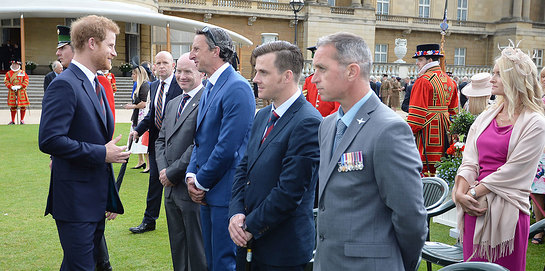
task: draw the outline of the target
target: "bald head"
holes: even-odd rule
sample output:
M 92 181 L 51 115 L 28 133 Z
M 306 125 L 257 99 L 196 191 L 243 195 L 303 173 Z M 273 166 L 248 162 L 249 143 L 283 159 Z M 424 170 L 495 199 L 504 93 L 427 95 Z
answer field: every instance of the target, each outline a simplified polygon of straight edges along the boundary
M 189 53 L 181 55 L 177 62 L 176 69 L 176 74 L 175 74 L 177 82 L 182 90 L 186 93 L 194 89 L 200 85 L 203 78 L 203 74 L 199 72 L 196 65 L 194 61 L 189 59 Z
M 174 62 L 173 57 L 169 52 L 165 51 L 160 51 L 155 57 L 155 61 L 154 66 L 157 73 L 157 76 L 162 80 L 164 80 L 171 76 L 174 70 L 175 63 Z

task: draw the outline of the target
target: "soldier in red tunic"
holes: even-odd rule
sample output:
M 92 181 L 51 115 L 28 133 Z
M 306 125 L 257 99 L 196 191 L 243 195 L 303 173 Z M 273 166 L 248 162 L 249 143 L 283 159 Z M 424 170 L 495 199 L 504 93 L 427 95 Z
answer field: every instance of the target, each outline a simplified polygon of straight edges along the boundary
M 450 115 L 455 115 L 458 104 L 457 87 L 454 81 L 443 72 L 439 65 L 439 58 L 444 56 L 440 53 L 440 48 L 438 44 L 426 44 L 417 46 L 417 51 L 413 57 L 417 59 L 417 65 L 419 69 L 419 77 L 413 85 L 409 105 L 408 123 L 415 135 L 415 139 L 419 150 L 424 167 L 422 172 L 435 174 L 435 163 L 440 161 L 440 159 L 449 145 L 447 133 L 450 126 Z
M 313 75 L 312 74 L 306 78 L 303 87 L 303 93 L 307 101 L 311 103 L 320 113 L 324 117 L 328 116 L 333 113 L 337 112 L 340 105 L 338 102 L 322 101 L 317 89 L 316 84 L 311 82 Z M 317 46 L 313 46 L 306 49 L 311 51 L 313 57 Z
M 117 91 L 116 82 L 116 80 L 114 74 L 107 70 L 106 70 L 102 72 L 104 73 L 103 74 L 106 78 L 111 86 L 114 94 Z
M 9 125 L 15 124 L 15 119 L 17 112 L 17 108 L 20 107 L 20 111 L 21 115 L 20 120 L 20 124 L 24 124 L 24 120 L 26 109 L 30 104 L 26 91 L 26 89 L 29 83 L 29 78 L 27 74 L 21 68 L 21 64 L 22 64 L 20 60 L 11 61 L 11 70 L 6 73 L 4 82 L 9 91 L 8 96 L 7 103 L 10 108 L 11 114 L 11 121 Z

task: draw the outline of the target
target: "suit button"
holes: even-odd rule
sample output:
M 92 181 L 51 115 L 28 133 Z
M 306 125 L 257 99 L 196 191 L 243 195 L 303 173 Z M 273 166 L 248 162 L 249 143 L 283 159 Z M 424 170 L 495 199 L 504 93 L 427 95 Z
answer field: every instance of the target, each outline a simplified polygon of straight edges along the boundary
M 199 169 L 201 167 L 198 165 L 196 165 L 196 168 Z
M 171 146 L 173 144 L 170 142 L 169 141 L 168 146 Z
M 197 147 L 199 147 L 199 144 L 197 143 L 194 145 Z
M 319 239 L 320 237 L 320 241 L 324 241 L 325 238 L 323 234 L 320 234 Z
M 249 182 L 248 180 L 247 185 L 250 185 L 250 181 Z

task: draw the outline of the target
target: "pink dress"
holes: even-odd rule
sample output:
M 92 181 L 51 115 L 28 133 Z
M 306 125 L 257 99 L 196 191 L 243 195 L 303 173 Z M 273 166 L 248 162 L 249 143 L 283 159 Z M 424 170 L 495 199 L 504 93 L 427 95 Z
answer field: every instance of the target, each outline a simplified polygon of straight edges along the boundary
M 512 130 L 512 125 L 508 126 L 498 127 L 495 118 L 488 127 L 482 133 L 477 140 L 477 148 L 479 155 L 480 174 L 477 179 L 478 182 L 495 171 L 506 162 L 509 142 Z M 514 245 L 514 250 L 512 254 L 498 259 L 495 263 L 507 268 L 511 271 L 525 270 L 526 262 L 526 254 L 528 242 L 530 219 L 529 215 L 519 212 L 519 219 L 515 230 Z M 465 262 L 473 253 L 473 238 L 475 229 L 476 217 L 464 213 L 463 257 Z M 476 261 L 487 262 L 488 260 L 484 258 L 480 258 L 475 255 L 470 261 Z

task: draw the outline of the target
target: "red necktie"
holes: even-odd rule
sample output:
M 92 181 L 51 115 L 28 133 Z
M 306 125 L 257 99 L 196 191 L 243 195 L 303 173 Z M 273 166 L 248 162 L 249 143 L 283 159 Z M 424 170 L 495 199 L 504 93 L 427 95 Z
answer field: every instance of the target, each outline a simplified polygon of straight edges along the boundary
M 264 135 L 261 141 L 261 145 L 263 143 L 273 128 L 275 123 L 279 118 L 279 115 L 274 111 L 272 111 L 271 115 L 267 124 L 267 127 Z
M 162 125 L 163 113 L 163 99 L 165 83 L 163 80 L 161 83 L 161 86 L 158 94 L 156 107 L 155 108 L 155 123 L 156 127 L 160 130 Z

